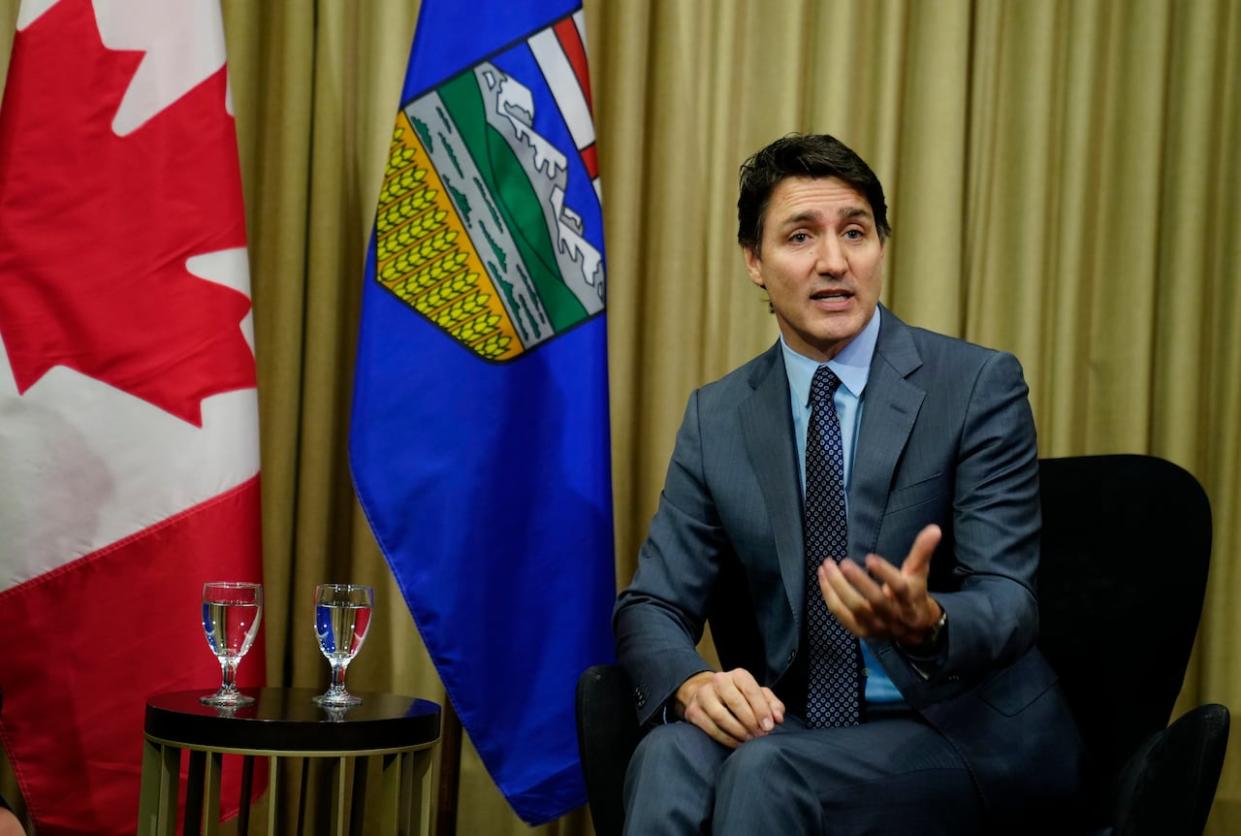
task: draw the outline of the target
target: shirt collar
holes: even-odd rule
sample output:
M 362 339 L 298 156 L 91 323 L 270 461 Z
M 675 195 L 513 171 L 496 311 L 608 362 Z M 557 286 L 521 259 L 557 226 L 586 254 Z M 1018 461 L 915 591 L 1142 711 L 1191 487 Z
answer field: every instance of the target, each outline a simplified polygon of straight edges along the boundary
M 877 305 L 875 312 L 866 326 L 827 364 L 840 380 L 843 386 L 856 398 L 860 399 L 866 385 L 880 327 L 880 310 Z M 780 339 L 790 390 L 796 403 L 804 405 L 809 403 L 810 388 L 814 374 L 820 363 L 793 350 L 780 335 Z

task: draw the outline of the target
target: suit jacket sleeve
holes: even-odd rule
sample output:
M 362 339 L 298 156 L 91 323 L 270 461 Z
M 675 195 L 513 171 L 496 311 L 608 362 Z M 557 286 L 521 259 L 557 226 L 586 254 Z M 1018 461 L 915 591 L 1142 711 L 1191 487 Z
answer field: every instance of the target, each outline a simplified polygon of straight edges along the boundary
M 687 678 L 711 667 L 695 648 L 703 633 L 708 603 L 719 569 L 720 550 L 730 548 L 704 480 L 697 391 L 690 398 L 678 435 L 657 511 L 651 523 L 649 535 L 639 553 L 638 567 L 631 585 L 620 594 L 613 616 L 619 658 L 635 685 L 635 702 L 641 723 L 646 724 Z
M 979 370 L 965 408 L 957 451 L 950 521 L 952 555 L 938 555 L 936 559 L 951 561 L 951 576 L 932 586 L 932 593 L 949 614 L 947 657 L 928 683 L 934 693 L 936 685 L 970 685 L 989 672 L 1010 665 L 1034 646 L 1039 625 L 1035 591 L 1041 520 L 1038 487 L 1038 463 L 1035 429 L 1020 365 L 1011 354 L 991 353 Z M 915 695 L 916 702 L 941 700 L 947 693 Z

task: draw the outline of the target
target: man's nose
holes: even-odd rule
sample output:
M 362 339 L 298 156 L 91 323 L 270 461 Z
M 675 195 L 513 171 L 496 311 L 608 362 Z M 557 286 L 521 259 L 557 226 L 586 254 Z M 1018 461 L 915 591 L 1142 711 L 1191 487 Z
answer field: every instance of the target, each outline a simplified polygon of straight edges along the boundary
M 821 237 L 816 265 L 816 270 L 820 275 L 841 276 L 847 271 L 847 263 L 841 243 L 832 235 Z

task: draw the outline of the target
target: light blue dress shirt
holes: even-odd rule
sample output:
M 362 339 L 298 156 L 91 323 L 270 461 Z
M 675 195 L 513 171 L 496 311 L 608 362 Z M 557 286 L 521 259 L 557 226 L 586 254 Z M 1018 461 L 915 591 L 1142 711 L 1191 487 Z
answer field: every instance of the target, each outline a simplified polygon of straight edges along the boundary
M 842 382 L 834 394 L 834 402 L 840 421 L 844 462 L 846 504 L 862 410 L 864 406 L 863 396 L 880 327 L 881 311 L 877 308 L 870 321 L 827 365 Z M 792 350 L 781 336 L 781 343 L 791 398 L 791 408 L 799 465 L 799 472 L 803 497 L 805 488 L 805 454 L 807 430 L 811 412 L 809 399 L 812 380 L 819 363 Z M 903 702 L 903 698 L 866 644 L 862 641 L 861 648 L 866 675 L 865 698 L 867 703 L 889 705 Z M 807 589 L 807 594 L 817 594 L 817 588 Z

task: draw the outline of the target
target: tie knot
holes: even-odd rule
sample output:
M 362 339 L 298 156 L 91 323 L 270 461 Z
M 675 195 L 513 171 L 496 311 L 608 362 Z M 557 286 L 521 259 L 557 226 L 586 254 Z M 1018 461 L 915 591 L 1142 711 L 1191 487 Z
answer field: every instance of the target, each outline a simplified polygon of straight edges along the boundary
M 810 392 L 811 406 L 830 404 L 841 381 L 827 365 L 818 366 L 813 377 Z

